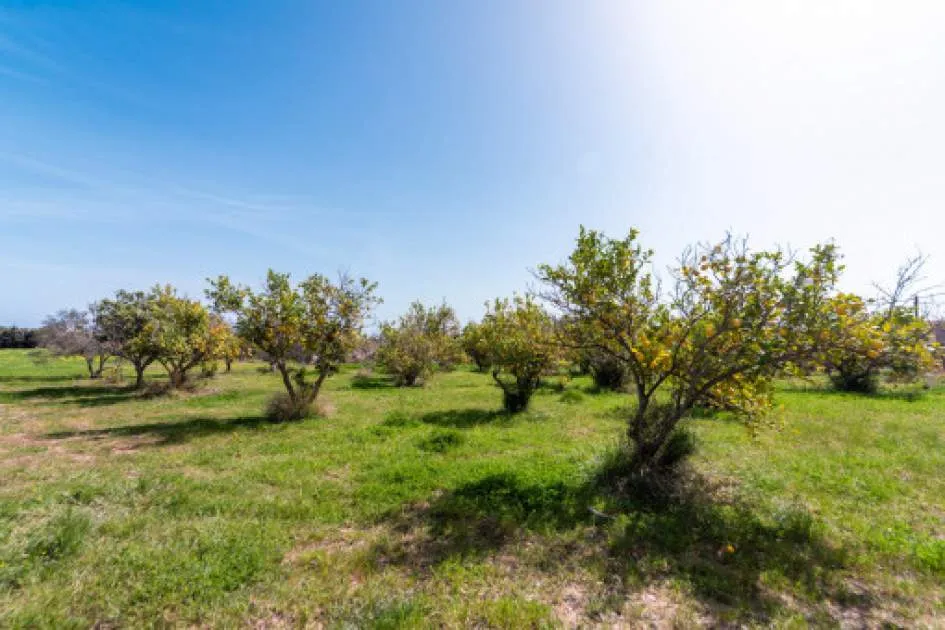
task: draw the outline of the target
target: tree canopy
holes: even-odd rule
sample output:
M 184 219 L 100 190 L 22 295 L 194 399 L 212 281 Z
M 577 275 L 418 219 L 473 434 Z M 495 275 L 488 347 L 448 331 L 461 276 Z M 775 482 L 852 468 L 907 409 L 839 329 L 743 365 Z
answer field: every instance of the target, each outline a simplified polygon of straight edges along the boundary
M 260 291 L 233 284 L 226 275 L 211 281 L 206 294 L 218 311 L 235 313 L 237 334 L 265 354 L 280 374 L 290 403 L 285 420 L 304 416 L 316 400 L 324 382 L 358 345 L 365 319 L 379 300 L 375 295 L 376 285 L 363 278 L 357 280 L 343 275 L 335 282 L 320 274 L 314 274 L 293 286 L 289 274 L 269 270 L 265 284 Z
M 680 419 L 694 407 L 709 400 L 748 419 L 759 418 L 770 405 L 770 380 L 788 365 L 805 364 L 816 358 L 818 333 L 825 327 L 827 307 L 840 270 L 834 245 L 816 246 L 805 262 L 782 250 L 751 251 L 745 241 L 729 237 L 714 245 L 701 244 L 686 250 L 671 271 L 668 291 L 651 269 L 653 252 L 640 244 L 636 230 L 623 239 L 611 239 L 599 232 L 582 228 L 573 252 L 565 264 L 540 266 L 538 274 L 546 288 L 542 296 L 563 316 L 566 332 L 562 339 L 565 344 L 596 349 L 623 363 L 638 404 L 628 423 L 627 435 L 636 467 L 644 471 L 658 465 L 663 452 Z

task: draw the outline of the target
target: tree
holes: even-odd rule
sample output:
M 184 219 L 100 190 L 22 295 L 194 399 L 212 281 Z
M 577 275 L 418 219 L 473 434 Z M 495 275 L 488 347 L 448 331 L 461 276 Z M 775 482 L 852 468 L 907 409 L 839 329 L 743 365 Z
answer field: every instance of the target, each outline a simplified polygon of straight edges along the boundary
M 152 337 L 150 324 L 154 315 L 152 305 L 153 295 L 140 291 L 129 291 L 121 290 L 116 292 L 114 298 L 100 300 L 96 305 L 97 321 L 102 336 L 120 358 L 128 361 L 134 367 L 136 375 L 135 387 L 139 388 L 144 384 L 144 372 L 157 358 L 159 351 Z
M 382 326 L 376 358 L 381 368 L 393 375 L 399 386 L 412 386 L 427 379 L 435 370 L 450 370 L 459 362 L 462 352 L 458 342 L 459 326 L 454 310 L 445 304 L 435 307 L 426 308 L 420 301 L 411 303 L 407 313 L 402 316 L 397 323 L 386 323 Z
M 219 325 L 223 327 L 218 333 L 220 340 L 220 357 L 224 362 L 225 370 L 228 374 L 231 371 L 232 363 L 243 358 L 248 355 L 251 351 L 247 343 L 238 336 L 229 324 L 220 318 L 215 317 L 215 325 Z
M 527 408 L 532 395 L 539 387 L 542 374 L 554 365 L 559 354 L 555 336 L 554 323 L 550 316 L 529 297 L 514 296 L 513 300 L 497 299 L 491 304 L 486 304 L 486 313 L 477 331 L 482 337 L 482 344 L 487 350 L 491 365 L 493 378 L 503 393 L 503 404 L 506 410 L 512 413 L 523 411 Z
M 211 281 L 207 294 L 217 310 L 236 314 L 236 330 L 240 336 L 266 355 L 281 375 L 289 405 L 281 411 L 282 419 L 297 419 L 305 416 L 316 401 L 324 382 L 358 345 L 365 318 L 379 300 L 375 296 L 376 285 L 362 278 L 358 282 L 344 275 L 335 283 L 316 273 L 293 287 L 289 275 L 269 270 L 264 288 L 257 292 L 247 287 L 234 285 L 225 275 Z
M 94 316 L 95 307 L 89 311 L 80 311 L 75 309 L 59 311 L 56 315 L 47 318 L 39 332 L 40 345 L 56 356 L 83 356 L 91 379 L 101 377 L 105 363 L 112 353 L 109 344 L 102 339 Z
M 38 343 L 37 329 L 19 328 L 14 325 L 9 327 L 0 327 L 0 349 L 9 348 L 35 348 Z
M 588 371 L 592 377 L 595 384 L 599 389 L 619 391 L 624 387 L 627 379 L 627 369 L 623 362 L 608 353 L 593 348 L 582 351 L 582 361 L 586 363 Z
M 481 326 L 475 322 L 469 322 L 463 329 L 460 341 L 462 348 L 469 357 L 475 364 L 478 371 L 485 372 L 491 367 L 490 363 L 489 352 L 482 334 Z
M 837 390 L 872 394 L 877 388 L 879 376 L 884 372 L 894 379 L 905 381 L 913 380 L 934 366 L 937 351 L 932 326 L 917 310 L 919 292 L 914 290 L 926 258 L 920 255 L 910 259 L 898 269 L 895 285 L 889 290 L 877 285 L 879 297 L 868 303 L 856 295 L 841 294 L 834 297 L 822 364 Z
M 653 252 L 640 246 L 636 229 L 622 241 L 582 227 L 574 250 L 564 265 L 542 265 L 537 273 L 547 288 L 543 296 L 562 313 L 567 333 L 562 339 L 567 345 L 598 350 L 623 363 L 637 406 L 628 421 L 627 434 L 633 468 L 641 474 L 671 464 L 669 445 L 680 421 L 694 407 L 709 400 L 748 419 L 758 419 L 770 405 L 771 379 L 788 365 L 807 365 L 817 356 L 817 336 L 824 328 L 829 298 L 840 270 L 834 245 L 815 246 L 806 263 L 781 250 L 752 252 L 745 241 L 729 237 L 715 245 L 698 245 L 687 249 L 671 271 L 672 287 L 666 295 L 658 278 L 650 271 Z
M 942 369 L 945 370 L 945 320 L 938 320 L 933 325 L 933 334 L 937 344 L 938 344 L 937 353 L 942 365 Z
M 209 312 L 200 302 L 178 296 L 175 289 L 169 285 L 155 287 L 151 293 L 151 303 L 152 318 L 146 325 L 146 332 L 150 337 L 156 351 L 156 359 L 167 370 L 171 387 L 178 388 L 186 382 L 188 373 L 192 368 L 221 355 L 224 341 L 229 329 L 225 322 L 217 318 L 212 318 Z

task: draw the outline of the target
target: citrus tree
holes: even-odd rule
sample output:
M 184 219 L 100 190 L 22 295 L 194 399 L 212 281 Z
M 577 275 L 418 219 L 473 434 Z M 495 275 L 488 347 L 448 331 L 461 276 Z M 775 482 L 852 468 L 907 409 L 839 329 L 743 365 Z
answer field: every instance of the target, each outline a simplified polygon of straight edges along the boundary
M 921 255 L 909 260 L 899 268 L 895 285 L 889 290 L 878 287 L 880 296 L 868 302 L 853 294 L 839 294 L 833 298 L 829 327 L 824 333 L 824 347 L 822 366 L 838 390 L 866 393 L 874 392 L 878 386 L 880 374 L 887 374 L 892 380 L 907 381 L 916 379 L 935 365 L 940 350 L 936 341 L 931 323 L 911 305 L 918 293 L 913 291 L 926 258 Z
M 191 369 L 220 356 L 228 329 L 224 323 L 213 318 L 205 306 L 198 301 L 178 296 L 175 289 L 169 285 L 155 287 L 150 294 L 151 318 L 144 328 L 156 353 L 156 360 L 167 370 L 171 387 L 176 388 L 184 384 Z
M 135 388 L 143 386 L 145 370 L 157 359 L 159 350 L 154 342 L 149 325 L 153 317 L 152 300 L 153 295 L 140 291 L 131 291 L 119 290 L 114 297 L 101 300 L 95 306 L 96 318 L 101 334 L 117 356 L 131 364 L 136 373 Z
M 220 324 L 226 328 L 220 333 L 221 339 L 221 346 L 220 357 L 224 362 L 226 372 L 229 373 L 232 367 L 232 363 L 246 357 L 251 351 L 247 343 L 236 334 L 235 330 L 224 321 L 220 319 Z
M 641 473 L 669 464 L 667 448 L 680 420 L 694 407 L 709 401 L 751 420 L 761 417 L 770 405 L 771 379 L 788 365 L 807 365 L 817 357 L 818 335 L 824 328 L 831 295 L 840 270 L 834 245 L 815 246 L 805 262 L 781 250 L 751 251 L 745 241 L 729 237 L 718 244 L 689 247 L 671 270 L 667 291 L 651 270 L 653 252 L 640 245 L 635 229 L 625 239 L 614 239 L 582 227 L 572 254 L 564 264 L 539 266 L 538 275 L 546 287 L 543 296 L 561 315 L 566 346 L 595 349 L 624 365 L 628 382 L 637 404 L 628 421 L 627 434 L 632 464 Z
M 234 284 L 225 275 L 211 281 L 207 294 L 217 311 L 235 313 L 237 334 L 265 355 L 281 376 L 287 397 L 286 405 L 272 407 L 272 414 L 280 419 L 296 419 L 306 416 L 315 402 L 325 381 L 358 345 L 365 319 L 379 299 L 375 297 L 376 284 L 362 278 L 358 281 L 343 275 L 336 283 L 317 273 L 293 286 L 289 274 L 269 271 L 265 284 L 260 291 Z
M 461 347 L 466 354 L 474 363 L 478 371 L 483 372 L 487 371 L 490 367 L 489 349 L 483 336 L 481 326 L 475 322 L 470 322 L 463 328 L 460 340 Z
M 411 304 L 407 313 L 402 316 L 397 323 L 386 323 L 381 327 L 379 343 L 376 353 L 376 359 L 380 367 L 394 376 L 399 385 L 412 386 L 428 378 L 437 370 L 450 370 L 461 360 L 462 352 L 459 343 L 459 325 L 454 310 L 446 304 L 428 308 L 418 301 Z
M 39 345 L 55 356 L 82 356 L 86 363 L 90 378 L 95 379 L 101 377 L 106 362 L 113 353 L 112 345 L 103 339 L 98 322 L 97 309 L 94 304 L 90 311 L 63 310 L 52 316 L 46 318 L 38 332 Z
M 554 322 L 547 312 L 529 297 L 515 296 L 512 300 L 498 299 L 486 305 L 486 312 L 478 329 L 482 345 L 488 355 L 494 380 L 503 393 L 503 405 L 508 412 L 516 413 L 526 409 L 533 394 L 539 386 L 542 374 L 554 366 L 560 353 L 556 342 Z

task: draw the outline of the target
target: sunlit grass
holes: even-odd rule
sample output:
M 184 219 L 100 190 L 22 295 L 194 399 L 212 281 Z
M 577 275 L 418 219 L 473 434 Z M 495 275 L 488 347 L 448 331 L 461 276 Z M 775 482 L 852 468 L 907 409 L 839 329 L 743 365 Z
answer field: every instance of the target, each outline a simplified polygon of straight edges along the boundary
M 381 375 L 356 378 L 352 367 L 328 381 L 329 416 L 275 425 L 262 418 L 267 398 L 281 387 L 277 377 L 247 363 L 204 383 L 193 393 L 143 397 L 121 386 L 82 379 L 82 362 L 59 358 L 39 365 L 19 350 L 0 352 L 0 626 L 279 625 L 536 627 L 545 625 L 742 623 L 752 625 L 941 624 L 945 612 L 945 388 L 915 396 L 891 395 L 867 398 L 782 387 L 780 428 L 762 428 L 754 436 L 738 424 L 715 418 L 689 421 L 699 447 L 684 480 L 642 493 L 616 486 L 607 471 L 622 428 L 627 395 L 595 392 L 580 378 L 561 391 L 542 389 L 529 412 L 513 418 L 500 411 L 501 397 L 488 376 L 467 371 L 439 375 L 425 388 L 397 389 Z

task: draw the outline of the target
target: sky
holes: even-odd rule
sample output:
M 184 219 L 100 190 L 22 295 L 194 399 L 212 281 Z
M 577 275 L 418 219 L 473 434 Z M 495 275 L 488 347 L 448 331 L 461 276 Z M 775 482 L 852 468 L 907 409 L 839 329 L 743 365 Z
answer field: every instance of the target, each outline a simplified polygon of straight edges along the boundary
M 377 281 L 384 301 L 377 317 L 392 319 L 414 300 L 451 303 L 463 320 L 481 316 L 483 301 L 534 286 L 531 269 L 566 258 L 581 223 L 619 237 L 635 226 L 665 267 L 691 242 L 720 239 L 728 231 L 747 235 L 755 247 L 785 244 L 800 249 L 833 238 L 845 256 L 844 289 L 868 293 L 871 281 L 890 282 L 902 260 L 920 251 L 928 256 L 928 283 L 945 282 L 945 2 L 838 1 L 766 2 L 480 0 L 383 2 L 229 1 L 5 3 L 0 10 L 0 323 L 32 326 L 60 308 L 81 307 L 118 289 L 171 283 L 192 297 L 201 297 L 206 277 L 226 273 L 239 282 L 258 285 L 270 267 L 294 275 L 350 273 Z

